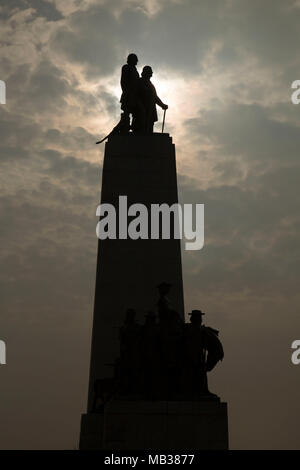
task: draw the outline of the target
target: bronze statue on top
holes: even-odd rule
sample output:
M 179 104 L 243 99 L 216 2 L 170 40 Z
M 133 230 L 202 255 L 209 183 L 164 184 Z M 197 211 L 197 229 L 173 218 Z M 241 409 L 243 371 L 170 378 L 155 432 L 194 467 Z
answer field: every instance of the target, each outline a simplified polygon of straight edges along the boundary
M 127 64 L 123 65 L 121 72 L 121 76 L 120 85 L 121 83 L 122 94 L 120 99 L 121 105 L 121 109 L 126 113 L 130 114 L 134 108 L 136 103 L 136 99 L 138 83 L 140 77 L 136 67 L 138 60 L 136 54 L 129 54 L 127 58 Z
M 151 66 L 144 66 L 141 79 L 139 81 L 139 94 L 141 103 L 142 103 L 144 115 L 143 129 L 146 134 L 150 134 L 153 133 L 153 128 L 154 124 L 158 119 L 156 108 L 156 105 L 159 105 L 164 110 L 168 109 L 168 105 L 164 104 L 158 96 L 156 90 L 154 86 L 150 80 L 153 74 Z
M 140 122 L 143 118 L 143 109 L 139 97 L 139 92 L 138 94 L 140 76 L 136 68 L 138 61 L 136 54 L 129 54 L 127 58 L 127 63 L 122 68 L 120 85 L 121 83 L 122 93 L 120 100 L 121 104 L 121 109 L 125 112 L 121 116 L 121 122 L 123 118 L 124 124 L 126 124 L 121 131 L 129 132 L 130 128 L 135 132 L 139 131 L 141 126 Z M 130 115 L 132 115 L 132 123 L 130 127 Z
M 122 67 L 120 85 L 121 83 L 122 94 L 120 100 L 122 111 L 120 121 L 106 137 L 96 143 L 97 145 L 101 143 L 113 134 L 128 134 L 131 130 L 133 134 L 144 135 L 153 133 L 153 127 L 158 118 L 157 115 L 156 104 L 166 111 L 168 107 L 158 96 L 155 88 L 150 79 L 153 74 L 152 68 L 148 65 L 143 68 L 141 79 L 136 67 L 138 60 L 136 54 L 130 53 L 127 58 L 127 63 Z M 132 121 L 130 124 L 130 116 L 132 116 Z

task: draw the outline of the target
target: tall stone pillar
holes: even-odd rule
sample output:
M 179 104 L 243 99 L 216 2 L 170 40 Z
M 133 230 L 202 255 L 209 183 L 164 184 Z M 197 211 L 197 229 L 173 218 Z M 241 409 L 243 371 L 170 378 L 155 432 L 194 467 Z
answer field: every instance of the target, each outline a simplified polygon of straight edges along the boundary
M 92 407 L 98 382 L 113 383 L 108 378 L 113 376 L 113 364 L 119 353 L 119 329 L 124 321 L 126 308 L 136 309 L 138 319 L 143 324 L 145 314 L 150 310 L 157 311 L 156 303 L 158 299 L 157 285 L 165 281 L 172 285 L 169 297 L 172 308 L 184 319 L 184 308 L 180 240 L 173 238 L 143 239 L 119 238 L 118 227 L 116 239 L 99 240 L 97 264 L 90 372 L 88 410 L 81 419 L 80 449 L 132 450 L 228 449 L 227 403 L 221 403 L 217 396 L 206 395 L 195 400 L 191 394 L 171 399 L 147 399 L 143 396 L 125 397 L 117 394 L 102 407 Z M 155 134 L 146 136 L 127 135 L 112 135 L 106 144 L 102 180 L 101 204 L 108 203 L 116 207 L 118 220 L 119 196 L 127 196 L 127 207 L 137 203 L 146 205 L 150 214 L 151 204 L 167 204 L 169 207 L 178 202 L 175 149 L 169 134 Z
M 127 307 L 137 310 L 137 319 L 143 321 L 148 310 L 155 310 L 158 297 L 157 284 L 164 282 L 172 284 L 170 300 L 173 307 L 184 319 L 184 307 L 180 239 L 118 239 L 118 230 L 116 239 L 99 240 L 98 249 L 93 326 L 90 371 L 89 396 L 88 411 L 92 407 L 95 379 L 111 376 L 113 372 L 112 364 L 118 355 L 119 347 L 118 328 L 123 324 Z M 149 136 L 123 135 L 112 135 L 106 144 L 103 167 L 101 203 L 111 203 L 116 209 L 118 217 L 119 196 L 127 196 L 127 206 L 142 202 L 150 210 L 150 205 L 164 203 L 170 205 L 178 202 L 175 149 L 172 139 L 168 134 L 157 133 Z

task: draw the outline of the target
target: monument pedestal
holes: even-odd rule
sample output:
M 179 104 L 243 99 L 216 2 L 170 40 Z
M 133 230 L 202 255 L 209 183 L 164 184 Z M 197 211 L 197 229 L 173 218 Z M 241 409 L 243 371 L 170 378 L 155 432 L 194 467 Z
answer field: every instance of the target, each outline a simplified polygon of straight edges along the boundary
M 227 404 L 217 401 L 180 401 L 176 402 L 156 401 L 132 401 L 112 400 L 101 413 L 93 413 L 82 415 L 80 450 L 96 449 L 113 450 L 196 450 L 228 450 L 228 435 Z
M 177 325 L 184 322 L 184 307 L 180 239 L 162 236 L 162 230 L 154 236 L 135 239 L 119 233 L 123 211 L 119 207 L 120 196 L 126 196 L 127 205 L 143 204 L 149 215 L 153 204 L 171 206 L 178 203 L 175 147 L 169 134 L 156 134 L 144 136 L 128 135 L 111 135 L 106 144 L 103 165 L 101 196 L 101 204 L 108 204 L 116 209 L 117 231 L 120 236 L 99 240 L 98 247 L 89 388 L 88 411 L 81 419 L 80 449 L 130 450 L 163 450 L 228 449 L 227 404 L 216 400 L 192 401 L 188 394 L 190 401 L 146 401 L 137 396 L 135 400 L 112 399 L 102 412 L 95 412 L 99 387 L 110 396 L 113 391 L 113 384 L 119 383 L 114 377 L 116 361 L 120 354 L 120 326 L 124 325 L 125 311 L 129 308 L 136 310 L 138 322 L 144 324 L 146 311 L 157 311 L 157 286 L 163 282 L 172 285 L 167 311 L 174 324 L 178 311 Z M 121 382 L 124 386 L 124 371 L 130 362 L 123 356 Z M 174 381 L 174 370 L 168 366 L 172 376 L 169 380 Z M 174 337 L 169 342 L 169 348 L 174 348 Z M 152 218 L 148 215 L 147 219 L 152 228 Z M 153 364 L 160 368 L 155 358 Z M 166 331 L 161 335 L 166 338 Z
M 184 307 L 180 239 L 132 239 L 128 237 L 124 239 L 109 239 L 99 240 L 97 262 L 94 311 L 90 371 L 90 378 L 88 411 L 91 411 L 94 395 L 95 380 L 113 375 L 113 370 L 111 366 L 119 355 L 119 329 L 124 322 L 126 308 L 134 308 L 137 313 L 137 321 L 143 321 L 147 310 L 156 310 L 157 294 L 157 283 L 168 282 L 173 286 L 170 298 L 173 307 L 184 319 Z M 119 219 L 119 196 L 127 196 L 128 207 L 136 203 L 144 204 L 150 212 L 151 204 L 178 204 L 175 147 L 169 135 L 160 133 L 146 136 L 126 135 L 114 135 L 109 138 L 105 148 L 102 177 L 101 204 L 108 203 L 116 207 L 117 219 Z

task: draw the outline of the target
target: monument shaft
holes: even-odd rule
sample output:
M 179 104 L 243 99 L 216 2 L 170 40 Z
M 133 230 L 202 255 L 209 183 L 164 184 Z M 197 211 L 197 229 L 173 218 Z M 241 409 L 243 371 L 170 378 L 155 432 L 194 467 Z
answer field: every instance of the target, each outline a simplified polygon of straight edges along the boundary
M 143 321 L 145 315 L 148 310 L 156 310 L 157 292 L 157 285 L 163 281 L 172 284 L 170 299 L 173 308 L 184 318 L 184 307 L 180 239 L 151 239 L 149 234 L 149 239 L 111 239 L 99 240 L 98 248 L 91 357 L 88 408 L 91 412 L 94 395 L 95 380 L 113 376 L 113 364 L 119 353 L 119 327 L 123 324 L 126 308 L 134 308 L 137 313 L 137 319 Z M 116 209 L 118 221 L 119 196 L 127 196 L 128 207 L 136 203 L 145 204 L 150 215 L 151 204 L 166 204 L 170 206 L 178 202 L 175 150 L 171 137 L 167 134 L 154 134 L 145 136 L 129 135 L 114 135 L 109 138 L 105 148 L 102 181 L 101 203 L 111 203 Z

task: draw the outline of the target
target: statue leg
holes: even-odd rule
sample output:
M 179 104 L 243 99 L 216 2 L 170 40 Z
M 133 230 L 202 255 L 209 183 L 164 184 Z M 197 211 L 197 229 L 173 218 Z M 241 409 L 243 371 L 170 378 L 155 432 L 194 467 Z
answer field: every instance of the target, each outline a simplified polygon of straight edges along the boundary
M 125 111 L 121 114 L 120 129 L 120 133 L 128 133 L 130 129 L 130 117 L 129 112 Z
M 145 127 L 145 111 L 143 105 L 139 102 L 137 103 L 136 103 L 132 112 L 133 119 L 132 120 L 132 129 L 133 133 L 138 134 L 144 134 L 146 130 Z
M 147 127 L 146 132 L 148 134 L 153 134 L 153 131 L 154 123 L 155 122 L 151 121 L 147 123 Z

